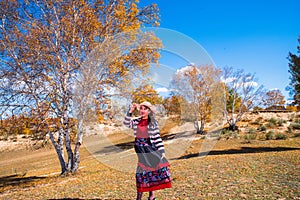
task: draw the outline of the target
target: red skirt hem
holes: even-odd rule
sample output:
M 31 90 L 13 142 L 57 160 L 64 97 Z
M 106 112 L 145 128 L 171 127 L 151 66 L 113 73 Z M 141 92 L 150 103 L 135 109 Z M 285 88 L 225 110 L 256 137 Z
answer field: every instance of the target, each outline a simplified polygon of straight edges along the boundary
M 146 192 L 158 190 L 168 188 L 172 188 L 172 186 L 171 182 L 167 182 L 169 183 L 165 183 L 158 185 L 145 188 L 137 188 L 137 191 L 140 192 Z

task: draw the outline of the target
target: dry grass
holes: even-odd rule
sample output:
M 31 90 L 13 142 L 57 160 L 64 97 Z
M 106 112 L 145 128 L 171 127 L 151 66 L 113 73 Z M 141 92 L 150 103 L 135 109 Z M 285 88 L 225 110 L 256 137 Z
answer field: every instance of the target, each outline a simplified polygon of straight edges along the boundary
M 300 163 L 300 138 L 285 140 L 261 141 L 249 144 L 242 144 L 241 140 L 219 140 L 209 155 L 200 157 L 198 153 L 204 139 L 195 140 L 184 156 L 180 156 L 176 159 L 170 160 L 173 180 L 173 188 L 156 192 L 158 199 L 282 199 L 299 199 Z M 82 156 L 81 168 L 78 174 L 62 177 L 54 172 L 59 172 L 57 159 L 52 148 L 47 150 L 21 152 L 14 152 L 6 153 L 6 157 L 1 162 L 1 170 L 15 166 L 18 174 L 2 175 L 0 180 L 1 186 L 0 199 L 61 199 L 65 198 L 94 199 L 135 199 L 135 182 L 133 173 L 117 171 L 102 164 L 82 148 L 81 152 Z M 14 155 L 15 159 L 9 159 L 8 154 Z M 27 175 L 21 176 L 23 171 L 27 171 Z
M 254 140 L 249 143 L 245 143 L 244 139 L 240 137 L 227 139 L 223 137 L 215 139 L 213 148 L 208 152 L 201 151 L 202 147 L 209 141 L 200 136 L 194 138 L 189 147 L 183 154 L 170 159 L 173 182 L 173 188 L 155 192 L 158 199 L 283 199 L 300 199 L 300 137 L 290 137 L 285 140 Z M 25 150 L 8 151 L 0 153 L 0 199 L 135 199 L 135 183 L 134 172 L 119 171 L 100 162 L 83 146 L 81 150 L 81 160 L 79 172 L 75 175 L 70 175 L 63 177 L 59 175 L 60 167 L 54 148 L 39 149 L 34 151 L 29 149 Z M 112 143 L 126 150 L 132 145 L 132 137 L 127 134 L 116 133 L 108 136 Z M 164 131 L 164 135 L 168 134 L 167 130 L 172 128 L 175 124 L 169 124 Z M 172 147 L 173 142 L 167 141 L 166 149 Z M 120 158 L 119 163 L 125 162 Z

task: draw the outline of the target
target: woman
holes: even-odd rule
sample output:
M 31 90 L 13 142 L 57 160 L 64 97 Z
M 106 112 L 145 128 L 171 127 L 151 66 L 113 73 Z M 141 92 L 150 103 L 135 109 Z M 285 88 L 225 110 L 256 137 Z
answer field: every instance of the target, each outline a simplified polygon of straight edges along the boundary
M 171 188 L 171 180 L 169 168 L 169 164 L 165 156 L 165 152 L 163 142 L 161 138 L 157 121 L 154 118 L 155 108 L 148 102 L 144 102 L 138 105 L 134 103 L 131 105 L 129 110 L 126 115 L 124 120 L 124 124 L 128 127 L 134 130 L 135 139 L 135 143 L 134 147 L 138 157 L 138 162 L 136 174 L 137 200 L 141 200 L 143 192 L 149 192 L 149 200 L 155 199 L 153 191 L 166 188 Z M 140 113 L 140 117 L 132 119 L 132 114 L 135 109 L 138 109 Z

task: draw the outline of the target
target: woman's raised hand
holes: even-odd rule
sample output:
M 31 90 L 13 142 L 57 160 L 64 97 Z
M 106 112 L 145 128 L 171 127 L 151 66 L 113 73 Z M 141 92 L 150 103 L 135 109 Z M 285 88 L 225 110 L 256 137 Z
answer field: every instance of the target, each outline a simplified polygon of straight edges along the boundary
M 136 103 L 132 103 L 132 105 L 130 107 L 129 113 L 131 113 L 137 108 L 137 104 Z

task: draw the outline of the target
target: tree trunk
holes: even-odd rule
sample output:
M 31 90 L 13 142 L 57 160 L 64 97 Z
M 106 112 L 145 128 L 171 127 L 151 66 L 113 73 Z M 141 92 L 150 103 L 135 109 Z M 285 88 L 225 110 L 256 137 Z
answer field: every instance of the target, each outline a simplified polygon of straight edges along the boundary
M 204 133 L 204 121 L 201 121 L 200 131 L 199 134 L 203 135 Z
M 72 173 L 76 173 L 79 167 L 80 159 L 80 150 L 79 152 L 81 144 L 80 142 L 77 142 L 75 146 L 74 153 L 73 163 L 74 162 L 73 164 Z
M 195 130 L 196 128 L 196 133 L 199 134 L 203 135 L 204 133 L 204 124 L 202 121 L 199 129 L 199 123 L 200 122 L 196 121 L 194 123 Z
M 67 171 L 71 171 L 71 170 L 73 167 L 73 154 L 71 146 L 71 140 L 68 132 L 65 132 L 66 145 L 66 149 L 68 157 L 67 170 Z
M 194 121 L 194 127 L 196 130 L 197 135 L 199 131 L 200 131 L 198 121 Z
M 238 130 L 238 126 L 235 125 L 237 124 L 230 124 L 228 129 L 231 131 L 237 131 Z
M 54 137 L 52 132 L 48 131 L 49 136 L 52 143 L 55 148 L 56 152 L 58 156 L 59 161 L 61 166 L 61 174 L 63 174 L 67 172 L 66 163 L 65 163 L 63 147 L 63 135 L 60 130 L 59 133 L 58 138 L 58 142 L 55 141 Z
M 79 167 L 80 159 L 80 147 L 82 143 L 83 131 L 83 121 L 81 118 L 78 123 L 78 136 L 74 151 L 73 164 L 72 173 L 76 173 Z

